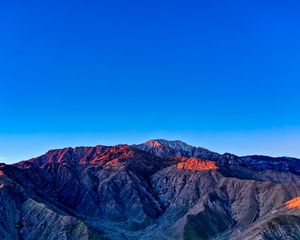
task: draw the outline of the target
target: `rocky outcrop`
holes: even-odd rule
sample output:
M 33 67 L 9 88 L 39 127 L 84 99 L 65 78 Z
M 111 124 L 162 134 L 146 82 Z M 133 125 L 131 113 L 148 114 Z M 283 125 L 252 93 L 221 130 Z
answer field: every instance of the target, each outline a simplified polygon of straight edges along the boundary
M 218 167 L 215 161 L 205 160 L 193 157 L 189 158 L 183 157 L 176 157 L 178 158 L 174 158 L 174 160 L 178 160 L 180 162 L 177 164 L 177 168 L 189 171 L 197 171 L 214 170 L 218 168 Z
M 300 225 L 300 187 L 299 160 L 291 158 L 273 158 L 261 156 L 238 157 L 232 154 L 218 154 L 205 149 L 191 146 L 180 141 L 151 140 L 143 144 L 130 146 L 126 145 L 68 148 L 50 151 L 39 157 L 12 165 L 0 164 L 0 239 L 148 239 L 270 239 L 299 239 Z

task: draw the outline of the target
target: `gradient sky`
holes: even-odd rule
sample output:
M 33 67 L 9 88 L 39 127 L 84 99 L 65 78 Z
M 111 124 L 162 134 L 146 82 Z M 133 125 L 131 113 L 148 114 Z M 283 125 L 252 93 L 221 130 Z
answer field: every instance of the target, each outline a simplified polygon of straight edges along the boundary
M 246 1 L 155 1 L 75 1 L 11 1 L 1 2 L 0 16 L 0 162 L 15 162 L 41 154 L 51 148 L 82 145 L 129 143 L 139 143 L 151 138 L 181 139 L 191 144 L 206 147 L 222 153 L 226 151 L 241 155 L 252 154 L 265 154 L 275 156 L 289 156 L 300 157 L 300 1 Z

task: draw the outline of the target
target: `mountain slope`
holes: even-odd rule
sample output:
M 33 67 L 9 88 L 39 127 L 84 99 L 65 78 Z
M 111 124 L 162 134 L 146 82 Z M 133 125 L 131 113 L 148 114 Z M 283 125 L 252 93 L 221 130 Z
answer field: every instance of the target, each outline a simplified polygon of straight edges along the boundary
M 194 147 L 180 141 L 151 140 L 143 144 L 129 146 L 125 145 L 69 148 L 49 151 L 45 155 L 12 165 L 0 164 L 0 239 L 178 239 L 299 239 L 300 220 L 300 206 L 298 198 L 300 194 L 300 160 L 292 158 L 273 158 L 262 156 L 253 156 L 239 157 L 232 154 L 218 154 L 203 148 Z

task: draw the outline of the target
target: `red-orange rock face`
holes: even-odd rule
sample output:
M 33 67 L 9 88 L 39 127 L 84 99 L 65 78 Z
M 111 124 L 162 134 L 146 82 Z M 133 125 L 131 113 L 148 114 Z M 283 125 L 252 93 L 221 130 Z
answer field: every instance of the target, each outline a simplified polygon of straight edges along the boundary
M 193 157 L 191 158 L 180 157 L 174 159 L 177 160 L 182 161 L 177 164 L 177 168 L 191 171 L 196 171 L 213 170 L 218 169 L 217 163 L 214 161 L 207 160 L 203 160 L 198 158 Z
M 294 198 L 290 200 L 287 202 L 286 201 L 286 206 L 291 209 L 294 208 L 299 208 L 300 210 L 300 197 L 295 197 L 297 198 Z

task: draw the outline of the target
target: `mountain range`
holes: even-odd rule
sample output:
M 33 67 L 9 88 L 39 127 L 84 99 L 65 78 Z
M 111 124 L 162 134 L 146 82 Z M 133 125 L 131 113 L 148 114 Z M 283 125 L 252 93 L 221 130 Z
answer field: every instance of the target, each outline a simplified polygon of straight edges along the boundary
M 195 147 L 180 141 L 170 141 L 159 139 L 135 145 L 125 145 L 66 148 L 48 151 L 44 155 L 14 164 L 0 164 L 0 239 L 11 240 L 74 240 L 106 240 L 110 239 L 115 240 L 168 240 L 183 239 L 192 240 L 217 239 L 221 240 L 255 239 L 265 240 L 274 239 L 283 240 L 300 239 L 300 159 L 285 157 L 276 158 L 256 155 L 240 157 L 229 153 L 219 154 L 200 147 Z

